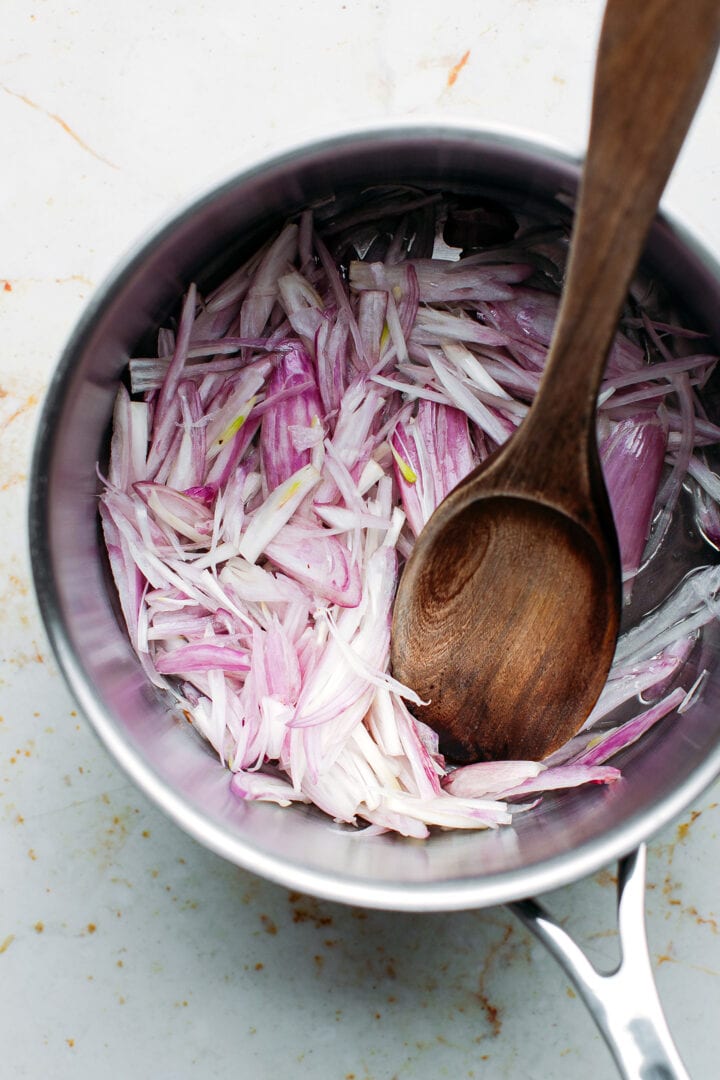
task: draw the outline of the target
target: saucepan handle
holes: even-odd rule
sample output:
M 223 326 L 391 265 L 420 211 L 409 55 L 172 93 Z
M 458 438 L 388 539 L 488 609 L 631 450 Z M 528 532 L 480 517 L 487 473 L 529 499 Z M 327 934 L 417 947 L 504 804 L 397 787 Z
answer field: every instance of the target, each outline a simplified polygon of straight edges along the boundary
M 665 1019 L 655 984 L 648 950 L 645 923 L 645 883 L 646 847 L 642 846 L 620 861 L 618 879 L 618 927 L 620 950 L 620 962 L 616 969 L 608 973 L 599 972 L 569 935 L 535 899 L 529 899 L 507 905 L 558 961 L 581 995 L 614 1057 L 622 1077 L 628 1080 L 689 1080 L 689 1076 L 674 1044 Z

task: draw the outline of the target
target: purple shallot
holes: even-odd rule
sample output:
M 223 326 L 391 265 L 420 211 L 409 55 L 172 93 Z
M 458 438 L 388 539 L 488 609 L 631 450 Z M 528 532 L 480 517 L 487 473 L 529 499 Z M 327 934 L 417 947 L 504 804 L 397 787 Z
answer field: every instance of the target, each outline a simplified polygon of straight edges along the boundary
M 605 691 L 580 734 L 545 762 L 485 762 L 457 768 L 439 753 L 436 734 L 423 723 L 423 702 L 389 670 L 392 603 L 405 560 L 429 516 L 450 491 L 515 430 L 534 400 L 555 318 L 566 247 L 559 230 L 518 214 L 519 232 L 500 246 L 460 257 L 441 240 L 449 205 L 443 194 L 412 190 L 364 194 L 365 204 L 354 212 L 347 201 L 302 212 L 203 298 L 195 284 L 186 293 L 176 327 L 158 332 L 158 355 L 130 361 L 130 387 L 119 389 L 100 511 L 108 558 L 130 640 L 145 671 L 228 766 L 230 789 L 240 799 L 314 805 L 339 822 L 423 839 L 432 828 L 497 828 L 530 811 L 544 792 L 619 781 L 620 769 L 606 762 L 673 715 L 677 724 L 703 686 L 693 667 L 698 641 L 719 613 L 720 574 L 711 545 L 720 546 L 720 480 L 709 462 L 720 431 L 697 401 L 716 361 L 699 334 L 635 305 L 617 332 L 601 393 L 598 420 L 600 457 L 617 526 L 628 606 L 642 583 L 647 559 L 659 558 L 685 484 L 691 486 L 708 547 L 708 566 L 693 573 L 647 614 L 627 621 Z

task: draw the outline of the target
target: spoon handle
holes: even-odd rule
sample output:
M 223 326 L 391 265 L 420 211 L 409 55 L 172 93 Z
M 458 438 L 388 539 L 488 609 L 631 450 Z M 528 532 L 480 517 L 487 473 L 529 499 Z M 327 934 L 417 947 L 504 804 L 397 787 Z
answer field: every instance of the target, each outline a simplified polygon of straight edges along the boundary
M 607 356 L 627 292 L 663 190 L 711 72 L 720 37 L 720 0 L 608 0 L 598 50 L 588 154 L 579 196 L 566 281 L 545 374 L 536 401 L 526 421 L 527 448 L 534 456 L 551 430 L 553 441 L 564 436 L 569 453 L 558 456 L 578 461 L 578 443 L 594 443 L 594 420 L 597 396 Z M 533 432 L 533 415 L 538 418 L 538 428 Z

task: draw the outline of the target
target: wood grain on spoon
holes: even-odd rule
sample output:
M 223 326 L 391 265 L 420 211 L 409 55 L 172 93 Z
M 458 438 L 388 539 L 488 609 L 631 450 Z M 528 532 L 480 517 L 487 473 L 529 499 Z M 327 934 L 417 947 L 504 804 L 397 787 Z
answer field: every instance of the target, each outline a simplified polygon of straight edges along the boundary
M 528 417 L 511 439 L 458 486 L 437 509 L 420 535 L 401 579 L 394 611 L 392 653 L 394 674 L 430 702 L 420 715 L 439 732 L 444 751 L 458 760 L 545 757 L 579 730 L 599 695 L 611 664 L 619 626 L 620 580 L 617 540 L 598 458 L 595 424 L 596 399 L 606 359 L 626 295 L 661 195 L 711 71 L 720 35 L 720 0 L 647 0 L 643 3 L 608 0 L 598 49 L 590 137 L 574 227 L 566 282 L 542 384 Z

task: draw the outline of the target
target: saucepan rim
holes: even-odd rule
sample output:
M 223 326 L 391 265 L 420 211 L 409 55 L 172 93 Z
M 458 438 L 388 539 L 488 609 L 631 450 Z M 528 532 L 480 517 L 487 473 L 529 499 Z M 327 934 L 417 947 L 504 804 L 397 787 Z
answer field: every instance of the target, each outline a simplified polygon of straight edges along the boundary
M 140 789 L 182 829 L 222 857 L 279 884 L 334 901 L 374 908 L 404 911 L 449 911 L 508 902 L 551 890 L 581 879 L 634 849 L 682 813 L 720 775 L 720 737 L 712 752 L 681 782 L 615 828 L 540 863 L 456 880 L 391 882 L 327 872 L 270 853 L 211 820 L 193 806 L 159 774 L 117 727 L 96 687 L 90 683 L 64 621 L 54 572 L 48 516 L 47 480 L 56 440 L 56 427 L 68 389 L 69 376 L 102 313 L 146 259 L 175 230 L 207 205 L 266 171 L 369 140 L 436 140 L 460 138 L 529 153 L 579 167 L 578 155 L 560 145 L 519 128 L 443 120 L 439 122 L 418 121 L 357 126 L 266 155 L 203 190 L 170 215 L 128 252 L 90 299 L 60 357 L 45 398 L 34 444 L 29 491 L 29 544 L 34 583 L 42 619 L 60 669 L 80 709 L 110 755 Z M 659 216 L 720 282 L 720 266 L 712 253 L 698 241 L 677 212 L 664 208 Z

